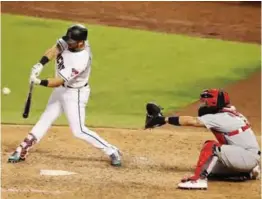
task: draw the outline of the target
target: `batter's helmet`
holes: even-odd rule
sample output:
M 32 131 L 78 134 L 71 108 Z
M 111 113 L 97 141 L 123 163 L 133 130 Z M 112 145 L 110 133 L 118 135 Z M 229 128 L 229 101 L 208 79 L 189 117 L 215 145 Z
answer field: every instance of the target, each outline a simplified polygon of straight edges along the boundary
M 204 103 L 207 107 L 215 107 L 219 109 L 220 109 L 230 104 L 230 99 L 228 93 L 220 89 L 206 89 L 208 90 L 204 90 L 200 95 L 200 101 Z
M 68 29 L 65 36 L 61 37 L 68 43 L 74 43 L 78 41 L 80 41 L 87 40 L 88 32 L 87 28 L 84 26 L 80 24 L 75 24 L 68 28 Z

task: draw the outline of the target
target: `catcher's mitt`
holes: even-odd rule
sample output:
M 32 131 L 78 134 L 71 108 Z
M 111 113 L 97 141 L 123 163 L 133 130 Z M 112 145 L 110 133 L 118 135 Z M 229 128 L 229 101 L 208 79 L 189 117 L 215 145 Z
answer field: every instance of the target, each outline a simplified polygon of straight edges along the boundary
M 163 111 L 163 108 L 158 105 L 154 103 L 147 103 L 146 106 L 146 111 L 147 111 L 145 123 L 145 129 L 149 128 L 153 128 L 164 125 L 166 122 L 165 123 L 165 118 L 161 112 L 162 109 Z

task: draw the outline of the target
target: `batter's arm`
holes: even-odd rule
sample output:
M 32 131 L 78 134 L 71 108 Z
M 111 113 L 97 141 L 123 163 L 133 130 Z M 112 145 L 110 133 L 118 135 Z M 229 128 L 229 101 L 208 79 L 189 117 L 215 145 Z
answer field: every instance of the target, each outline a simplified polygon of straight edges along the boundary
M 47 50 L 44 54 L 44 56 L 48 58 L 48 60 L 53 60 L 60 52 L 61 51 L 57 45 L 55 45 L 53 46 Z
M 47 87 L 53 87 L 51 88 L 55 87 L 58 87 L 64 84 L 64 80 L 63 79 L 59 77 L 54 77 L 56 78 L 48 78 L 47 80 L 48 84 L 47 82 Z M 41 81 L 43 81 L 42 79 Z M 40 84 L 41 86 L 41 83 Z
M 57 43 L 50 48 L 45 52 L 43 58 L 42 56 L 42 60 L 45 56 L 48 60 L 48 61 L 53 59 L 57 57 L 57 55 L 61 53 L 68 48 L 68 45 L 66 41 L 61 38 L 60 37 L 57 41 Z M 47 63 L 42 63 L 44 65 Z M 41 63 L 41 61 L 39 62 Z
M 31 75 L 29 76 L 34 76 L 38 77 L 43 69 L 44 65 L 48 63 L 48 62 L 56 57 L 60 51 L 59 47 L 57 46 L 59 45 L 55 45 L 53 46 L 46 51 L 38 63 L 33 66 L 31 70 Z
M 201 127 L 205 127 L 205 126 L 202 121 L 199 120 L 198 117 L 188 116 L 177 116 L 173 117 L 166 117 L 165 119 L 166 123 L 167 123 L 178 126 L 188 126 Z
M 58 87 L 64 84 L 64 79 L 63 79 L 59 77 L 52 78 L 42 79 L 44 80 L 39 79 L 35 76 L 31 76 L 30 78 L 30 82 L 32 82 L 37 85 L 45 86 L 46 87 L 50 87 L 55 88 L 53 87 Z
M 47 50 L 44 54 L 45 55 L 41 58 L 43 59 L 44 56 L 45 57 L 49 60 L 48 61 L 53 59 L 56 58 L 59 53 L 61 53 L 68 48 L 68 44 L 61 38 L 57 40 L 57 43 Z M 43 65 L 47 64 L 45 63 L 43 64 L 42 62 Z M 41 61 L 39 62 L 41 63 Z

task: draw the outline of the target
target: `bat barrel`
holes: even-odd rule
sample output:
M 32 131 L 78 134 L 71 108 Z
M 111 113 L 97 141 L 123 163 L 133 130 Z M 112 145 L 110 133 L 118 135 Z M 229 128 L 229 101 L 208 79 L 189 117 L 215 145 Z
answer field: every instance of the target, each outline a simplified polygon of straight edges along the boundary
M 28 118 L 29 112 L 30 112 L 31 102 L 32 93 L 33 87 L 33 83 L 31 83 L 30 86 L 29 91 L 25 105 L 23 113 L 23 118 Z

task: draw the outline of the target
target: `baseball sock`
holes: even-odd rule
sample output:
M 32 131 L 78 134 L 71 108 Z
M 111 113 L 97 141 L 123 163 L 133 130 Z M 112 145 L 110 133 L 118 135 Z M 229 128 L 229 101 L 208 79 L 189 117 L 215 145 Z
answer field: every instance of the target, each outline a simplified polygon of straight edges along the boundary
M 20 152 L 20 157 L 21 159 L 25 159 L 26 155 L 27 155 L 29 150 L 32 146 L 33 145 L 35 144 L 37 140 L 33 134 L 29 133 L 25 139 L 21 143 L 17 148 L 16 150 L 19 154 Z

